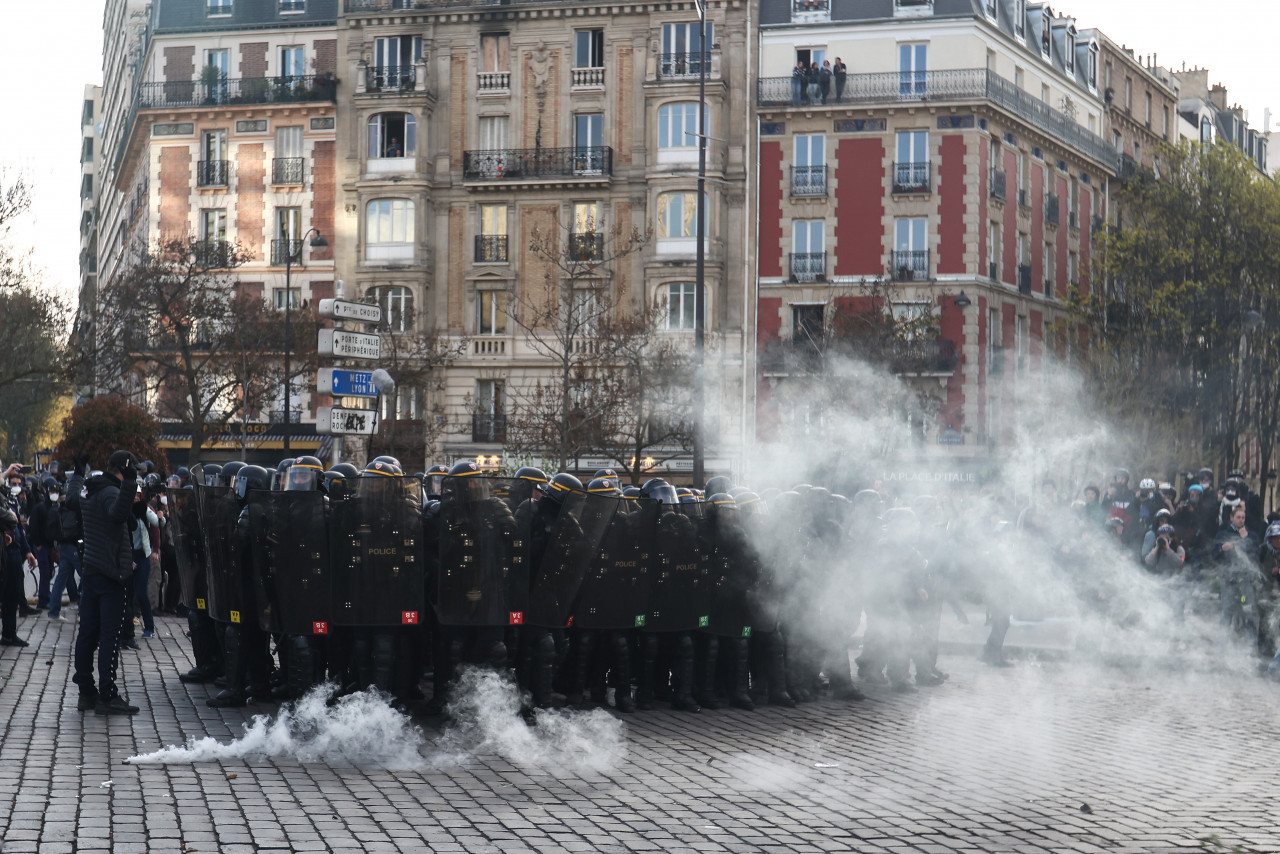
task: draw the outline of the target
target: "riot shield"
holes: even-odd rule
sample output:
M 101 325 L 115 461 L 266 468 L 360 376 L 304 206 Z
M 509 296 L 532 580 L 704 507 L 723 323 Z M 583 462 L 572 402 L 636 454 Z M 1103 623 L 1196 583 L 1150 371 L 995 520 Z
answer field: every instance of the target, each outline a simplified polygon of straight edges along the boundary
M 700 557 L 697 530 L 694 520 L 668 507 L 661 507 L 652 528 L 653 547 L 650 554 L 650 582 L 645 629 L 651 631 L 687 631 L 708 625 L 709 586 Z
M 642 510 L 633 499 L 592 496 L 600 501 L 613 503 L 613 511 L 605 510 L 608 522 L 593 553 L 572 609 L 573 626 L 585 629 L 624 630 L 645 625 L 646 621 L 655 506 L 651 505 Z
M 569 623 L 578 593 L 617 508 L 617 498 L 582 493 L 570 493 L 565 499 L 549 534 L 547 547 L 538 566 L 530 566 L 531 581 L 529 601 L 525 622 L 539 627 L 562 628 Z
M 780 579 L 782 555 L 777 553 L 775 561 L 768 557 L 776 552 L 770 540 L 771 534 L 780 544 L 793 541 L 769 522 L 775 517 L 754 514 L 741 520 L 744 538 L 745 560 L 754 567 L 755 582 L 746 592 L 748 611 L 746 621 L 754 633 L 776 631 L 780 619 L 781 603 L 784 590 Z
M 228 487 L 196 485 L 194 491 L 196 498 L 200 532 L 204 550 L 208 587 L 207 610 L 210 617 L 219 622 L 241 623 L 245 618 L 243 576 L 236 526 L 241 508 L 233 492 Z
M 753 559 L 748 541 L 735 513 L 726 518 L 718 519 L 714 525 L 708 524 L 705 537 L 701 540 L 707 581 L 710 585 L 707 632 L 723 637 L 747 637 L 751 635 L 750 597 L 758 581 L 759 563 Z
M 419 625 L 425 603 L 425 586 L 421 510 L 421 485 L 413 479 L 378 474 L 334 481 L 330 496 L 329 535 L 333 604 L 333 624 L 344 626 Z
M 494 492 L 510 492 L 511 479 L 471 477 L 445 477 L 440 502 L 438 555 L 439 559 L 433 603 L 441 624 L 464 626 L 501 626 L 523 624 L 528 606 L 529 575 L 525 560 L 526 545 L 519 535 L 512 510 L 503 498 L 494 496 Z
M 326 529 L 324 495 L 317 491 L 256 492 L 251 493 L 248 507 L 251 528 L 254 532 L 252 562 L 259 623 L 264 631 L 294 635 L 327 634 L 333 619 L 328 536 Z
M 189 609 L 204 610 L 207 606 L 208 588 L 204 562 L 204 549 L 200 534 L 200 527 L 194 490 L 186 488 L 178 489 L 166 489 L 169 511 L 169 525 L 172 536 L 178 570 L 182 604 Z

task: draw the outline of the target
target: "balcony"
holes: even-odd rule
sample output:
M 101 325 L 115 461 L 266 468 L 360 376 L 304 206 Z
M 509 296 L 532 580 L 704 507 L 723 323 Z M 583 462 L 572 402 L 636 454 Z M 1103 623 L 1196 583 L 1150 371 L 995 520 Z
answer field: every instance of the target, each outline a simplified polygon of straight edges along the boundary
M 901 282 L 920 281 L 926 281 L 929 276 L 929 250 L 910 250 L 892 252 L 891 268 L 890 272 L 892 280 Z
M 228 187 L 229 169 L 229 161 L 223 160 L 202 160 L 197 162 L 197 168 L 196 179 L 198 187 Z
M 304 181 L 305 158 L 273 158 L 272 165 L 272 183 L 276 185 L 302 185 Z
M 963 69 L 942 71 L 894 72 L 848 75 L 840 104 L 860 105 L 944 101 L 988 101 L 1102 165 L 1113 174 L 1119 169 L 1119 155 L 1111 145 L 1057 109 L 1020 89 L 1013 83 L 986 69 Z M 761 77 L 757 83 L 757 106 L 782 108 L 808 104 L 804 86 L 794 87 L 792 77 Z
M 415 90 L 416 80 L 416 67 L 412 65 L 397 65 L 395 66 L 370 66 L 365 69 L 365 91 L 371 93 L 386 93 L 409 92 Z
M 478 72 L 477 77 L 477 92 L 482 95 L 491 94 L 509 94 L 510 71 L 496 71 L 494 72 Z
M 824 197 L 828 195 L 827 184 L 827 165 L 819 166 L 792 166 L 791 195 L 801 197 Z
M 603 234 L 591 233 L 570 233 L 568 241 L 567 254 L 570 262 L 600 261 L 603 257 Z
M 337 81 L 331 74 L 227 79 L 207 83 L 195 80 L 146 83 L 139 84 L 136 99 L 136 109 L 163 109 L 231 105 L 285 103 L 316 101 L 335 101 Z
M 927 162 L 909 162 L 905 163 L 894 163 L 894 176 L 893 193 L 898 194 L 929 193 L 931 189 L 931 164 Z
M 485 413 L 477 413 L 472 415 L 472 431 L 471 442 L 476 443 L 496 444 L 504 442 L 506 438 L 506 419 L 504 415 Z
M 475 240 L 475 246 L 474 261 L 478 263 L 504 263 L 508 261 L 508 237 L 504 235 L 476 235 Z
M 781 375 L 794 375 L 820 372 L 823 365 L 823 355 L 821 350 L 814 342 L 806 339 L 797 341 L 777 341 L 765 343 L 759 352 L 758 358 L 759 368 L 764 374 Z
M 712 71 L 711 49 L 704 54 L 698 52 L 668 53 L 658 54 L 657 75 L 659 79 L 670 80 L 698 80 L 705 63 L 706 75 L 710 79 Z
M 1050 195 L 1046 198 L 1045 217 L 1045 222 L 1049 225 L 1057 226 L 1060 221 L 1060 198 L 1056 195 Z
M 604 88 L 605 82 L 605 67 L 593 67 L 589 68 L 571 68 L 571 88 L 577 89 L 584 88 Z
M 1118 176 L 1123 182 L 1137 177 L 1139 170 L 1139 164 L 1133 157 L 1127 154 L 1120 155 L 1120 167 L 1118 172 Z
M 225 240 L 207 239 L 194 243 L 192 247 L 194 262 L 197 267 L 210 268 L 223 268 L 228 267 L 231 256 L 230 244 Z
M 917 339 L 893 342 L 890 358 L 890 368 L 894 373 L 905 374 L 952 375 L 958 363 L 958 355 L 955 343 L 947 339 Z
M 290 265 L 299 264 L 301 259 L 302 241 L 294 239 L 272 239 L 271 244 L 271 265 L 276 266 L 285 266 L 287 260 Z
M 792 21 L 797 23 L 804 22 L 830 20 L 830 0 L 792 0 Z
M 1002 170 L 992 169 L 990 179 L 990 197 L 1003 202 L 1007 199 L 1006 180 L 1006 173 Z
M 791 280 L 797 283 L 809 283 L 826 280 L 826 252 L 811 252 L 809 253 L 791 253 L 790 260 Z
M 553 181 L 559 179 L 599 178 L 612 176 L 612 149 L 608 147 L 571 147 L 567 148 L 491 150 L 465 151 L 463 155 L 463 177 L 465 181 L 502 182 L 527 181 Z
M 1030 265 L 1024 264 L 1018 265 L 1018 289 L 1021 294 L 1027 295 L 1031 295 L 1031 269 Z
M 302 421 L 302 413 L 301 409 L 292 409 L 288 411 L 282 410 L 272 410 L 268 412 L 269 423 L 274 424 L 300 424 Z

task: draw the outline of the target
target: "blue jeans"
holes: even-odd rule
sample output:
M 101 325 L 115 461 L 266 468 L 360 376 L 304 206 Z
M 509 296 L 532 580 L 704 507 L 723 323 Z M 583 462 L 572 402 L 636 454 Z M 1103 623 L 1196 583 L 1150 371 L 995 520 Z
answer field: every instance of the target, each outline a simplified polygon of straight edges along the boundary
M 49 601 L 49 615 L 53 618 L 60 616 L 62 594 L 65 590 L 76 591 L 75 573 L 82 573 L 82 569 L 79 549 L 77 545 L 69 543 L 63 543 L 58 545 L 59 559 L 58 571 L 51 589 Z
M 118 693 L 115 684 L 119 652 L 119 636 L 126 603 L 126 586 L 97 573 L 86 573 L 83 580 L 79 628 L 74 651 L 75 670 L 73 680 L 78 686 L 82 695 L 97 695 L 103 699 L 109 699 Z M 98 655 L 96 687 L 94 681 L 94 652 Z

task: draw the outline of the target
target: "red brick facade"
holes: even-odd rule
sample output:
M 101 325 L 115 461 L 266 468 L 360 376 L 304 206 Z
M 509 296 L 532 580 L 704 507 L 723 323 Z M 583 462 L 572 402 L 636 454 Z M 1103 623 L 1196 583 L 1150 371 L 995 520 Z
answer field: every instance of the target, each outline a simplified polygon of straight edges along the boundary
M 192 160 L 190 149 L 184 145 L 162 148 L 160 154 L 159 219 L 158 227 L 161 240 L 186 239 L 191 232 L 190 214 L 191 210 Z
M 964 161 L 966 150 L 964 137 L 958 134 L 943 136 L 940 150 L 941 162 L 938 172 L 939 184 L 938 188 L 940 221 L 939 230 L 939 251 L 937 271 L 939 275 L 967 273 L 964 260 L 966 245 L 966 227 L 965 218 L 968 208 L 966 202 L 966 166 Z
M 328 247 L 310 249 L 310 257 L 315 260 L 333 260 L 334 211 L 336 202 L 336 179 L 335 172 L 336 164 L 335 143 L 331 141 L 317 141 L 314 147 L 312 188 L 312 225 L 330 242 Z
M 236 230 L 241 247 L 250 260 L 263 260 L 263 253 L 265 166 L 265 153 L 263 143 L 249 144 L 242 143 L 238 148 L 239 156 L 236 167 L 238 174 L 238 193 L 236 205 Z

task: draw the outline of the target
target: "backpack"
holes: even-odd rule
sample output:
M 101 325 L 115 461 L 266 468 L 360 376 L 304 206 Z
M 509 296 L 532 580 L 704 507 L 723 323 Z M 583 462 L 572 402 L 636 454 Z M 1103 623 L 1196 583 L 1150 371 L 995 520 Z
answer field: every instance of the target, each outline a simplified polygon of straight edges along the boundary
M 73 543 L 81 540 L 81 526 L 79 514 L 64 502 L 58 504 L 55 512 L 49 512 L 48 530 L 50 538 L 56 543 Z

